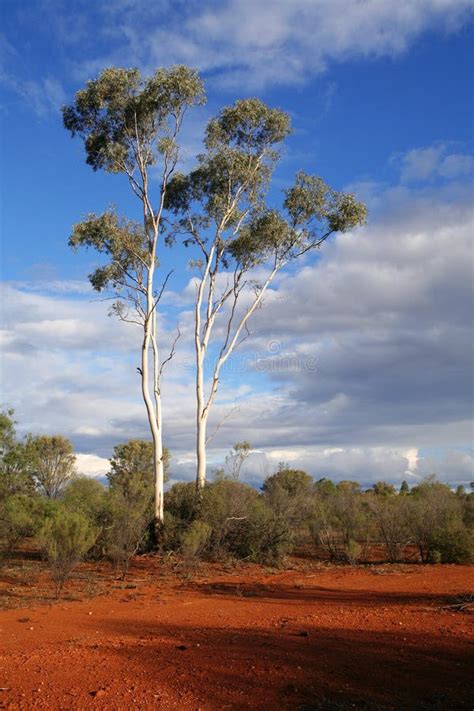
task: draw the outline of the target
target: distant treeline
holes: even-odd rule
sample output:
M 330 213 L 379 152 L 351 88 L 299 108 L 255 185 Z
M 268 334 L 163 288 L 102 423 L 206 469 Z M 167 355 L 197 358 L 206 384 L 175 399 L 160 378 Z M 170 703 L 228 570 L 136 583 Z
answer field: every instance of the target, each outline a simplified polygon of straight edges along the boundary
M 72 444 L 62 436 L 16 437 L 12 411 L 0 413 L 0 554 L 6 558 L 27 538 L 35 541 L 49 563 L 59 591 L 73 566 L 84 556 L 110 558 L 126 574 L 131 557 L 139 552 L 154 549 L 179 553 L 189 565 L 199 559 L 242 559 L 276 565 L 299 545 L 309 546 L 315 557 L 353 563 L 366 561 L 374 544 L 383 547 L 385 559 L 393 563 L 405 560 L 408 552 L 417 551 L 421 562 L 466 563 L 473 561 L 474 487 L 468 493 L 461 485 L 455 492 L 434 477 L 428 477 L 410 489 L 405 481 L 398 492 L 393 485 L 380 481 L 364 492 L 356 481 L 333 482 L 325 477 L 316 481 L 307 473 L 281 464 L 276 472 L 265 479 L 260 491 L 239 481 L 241 464 L 249 449 L 248 443 L 239 443 L 232 452 L 230 471 L 219 470 L 203 490 L 198 491 L 194 483 L 176 483 L 165 494 L 165 523 L 157 533 L 154 526 L 153 446 L 149 441 L 134 440 L 115 446 L 107 477 L 109 486 L 76 473 Z M 169 452 L 165 457 L 167 472 L 169 467 Z

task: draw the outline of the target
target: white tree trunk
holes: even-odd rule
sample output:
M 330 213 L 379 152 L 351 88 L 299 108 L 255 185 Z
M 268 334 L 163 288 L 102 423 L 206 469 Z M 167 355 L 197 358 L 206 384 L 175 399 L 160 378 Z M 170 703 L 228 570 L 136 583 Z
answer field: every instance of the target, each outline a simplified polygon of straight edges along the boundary
M 206 416 L 199 418 L 198 415 L 197 430 L 197 487 L 200 491 L 204 488 L 206 480 L 207 457 L 206 442 L 207 420 Z
M 232 334 L 231 332 L 233 313 L 229 318 L 227 325 L 227 335 L 220 353 L 215 362 L 213 376 L 209 394 L 206 399 L 204 392 L 204 362 L 212 329 L 217 312 L 212 312 L 212 301 L 214 290 L 214 282 L 211 282 L 209 293 L 207 297 L 207 318 L 204 328 L 204 332 L 201 336 L 201 309 L 205 283 L 209 275 L 209 262 L 198 287 L 195 310 L 195 334 L 196 366 L 197 432 L 196 445 L 197 473 L 196 482 L 198 490 L 205 486 L 206 476 L 207 452 L 207 420 L 219 386 L 219 377 L 221 369 L 236 347 L 241 333 L 250 318 L 260 304 L 267 289 L 282 265 L 275 264 L 259 292 L 250 306 L 237 324 Z
M 156 523 L 160 524 L 164 521 L 163 508 L 163 487 L 164 483 L 163 468 L 163 453 L 161 419 L 161 398 L 159 390 L 156 386 L 159 376 L 158 369 L 158 355 L 154 331 L 155 313 L 155 303 L 153 293 L 153 281 L 154 267 L 150 266 L 147 282 L 147 313 L 144 328 L 144 334 L 142 346 L 141 368 L 142 372 L 142 393 L 146 408 L 149 425 L 152 436 L 154 452 L 155 504 L 155 517 Z M 153 370 L 152 374 L 154 395 L 155 402 L 153 402 L 150 392 L 150 347 L 153 347 Z

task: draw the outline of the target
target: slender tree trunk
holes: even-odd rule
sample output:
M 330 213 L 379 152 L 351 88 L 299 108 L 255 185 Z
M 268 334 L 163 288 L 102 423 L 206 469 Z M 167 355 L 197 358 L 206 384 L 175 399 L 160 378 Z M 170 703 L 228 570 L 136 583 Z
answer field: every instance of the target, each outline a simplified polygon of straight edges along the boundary
M 147 282 L 147 310 L 142 347 L 141 367 L 142 371 L 142 392 L 153 442 L 154 454 L 155 496 L 155 520 L 159 526 L 163 521 L 163 452 L 161 422 L 161 397 L 155 386 L 158 375 L 156 371 L 158 354 L 155 346 L 154 321 L 154 311 L 155 305 L 153 293 L 153 277 L 154 269 L 152 265 L 149 270 Z M 152 345 L 154 353 L 152 374 L 155 394 L 155 405 L 150 395 L 150 349 Z
M 198 490 L 203 489 L 206 479 L 207 456 L 206 441 L 207 417 L 204 406 L 204 365 L 202 349 L 196 343 L 196 397 L 197 401 L 196 414 L 196 448 L 197 468 L 196 485 Z
M 153 312 L 153 331 L 152 336 L 153 358 L 153 372 L 154 382 L 153 386 L 155 405 L 155 412 L 158 430 L 158 436 L 154 446 L 155 495 L 155 520 L 161 524 L 164 519 L 164 468 L 163 453 L 162 430 L 162 413 L 161 400 L 160 371 L 159 352 L 156 334 L 156 308 Z

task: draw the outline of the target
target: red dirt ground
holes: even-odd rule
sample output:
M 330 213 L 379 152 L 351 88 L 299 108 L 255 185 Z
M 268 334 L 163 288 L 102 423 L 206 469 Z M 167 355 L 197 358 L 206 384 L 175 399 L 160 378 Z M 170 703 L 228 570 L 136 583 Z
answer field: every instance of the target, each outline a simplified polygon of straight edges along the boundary
M 136 562 L 126 587 L 106 573 L 97 597 L 47 604 L 30 597 L 27 608 L 0 610 L 0 709 L 92 710 L 167 709 L 214 711 L 229 709 L 439 709 L 473 709 L 474 703 L 472 681 L 473 643 L 472 612 L 443 607 L 472 590 L 473 568 L 464 566 L 387 565 L 355 568 L 295 562 L 291 570 L 274 571 L 246 564 L 231 572 L 217 566 L 205 566 L 192 580 L 183 579 L 151 557 Z M 5 591 L 14 597 L 17 586 Z

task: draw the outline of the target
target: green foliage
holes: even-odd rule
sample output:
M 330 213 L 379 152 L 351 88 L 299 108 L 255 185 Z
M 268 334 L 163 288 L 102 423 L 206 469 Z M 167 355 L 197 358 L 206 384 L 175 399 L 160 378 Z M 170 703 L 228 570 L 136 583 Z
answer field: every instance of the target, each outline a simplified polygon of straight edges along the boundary
M 15 423 L 13 419 L 14 410 L 0 411 L 0 501 L 9 496 L 20 494 L 31 494 L 34 489 L 34 483 L 32 475 L 31 454 L 26 444 L 17 440 L 15 429 Z
M 409 525 L 409 502 L 407 497 L 401 494 L 397 496 L 391 489 L 389 485 L 380 482 L 374 486 L 373 492 L 368 492 L 366 501 L 374 519 L 376 529 L 384 544 L 390 562 L 397 562 L 401 560 L 403 549 L 410 541 L 411 535 Z
M 39 533 L 39 540 L 45 553 L 52 578 L 56 586 L 56 595 L 59 596 L 66 581 L 79 561 L 84 557 L 94 544 L 97 534 L 95 529 L 83 514 L 69 511 L 60 505 L 49 519 L 45 521 Z
M 203 521 L 198 520 L 194 520 L 189 526 L 181 535 L 180 545 L 180 549 L 188 565 L 194 562 L 203 555 L 209 542 L 212 531 L 211 527 Z
M 134 439 L 114 447 L 114 455 L 110 460 L 111 468 L 107 476 L 109 483 L 108 502 L 109 522 L 106 528 L 104 545 L 107 554 L 121 571 L 124 579 L 128 571 L 129 563 L 134 554 L 151 544 L 151 531 L 150 527 L 154 514 L 154 451 L 152 441 Z M 163 453 L 166 479 L 169 466 L 170 453 L 165 449 Z
M 34 480 L 40 492 L 48 498 L 54 499 L 58 497 L 75 472 L 75 465 L 76 459 L 71 442 L 66 438 L 60 435 L 48 436 L 44 435 L 29 438 L 26 446 L 31 465 Z
M 165 494 L 164 506 L 165 508 L 165 518 L 164 525 L 160 541 L 162 548 L 166 550 L 178 550 L 181 543 L 181 538 L 184 533 L 199 514 L 200 504 L 200 499 L 194 483 L 175 483 Z
M 210 555 L 214 557 L 230 556 L 259 562 L 277 562 L 289 549 L 291 542 L 291 536 L 286 525 L 277 518 L 262 496 L 250 486 L 231 480 L 226 479 L 207 485 L 204 490 L 200 514 L 201 518 L 210 526 L 212 531 L 209 544 Z
M 34 497 L 29 496 L 25 494 L 14 494 L 0 500 L 0 550 L 9 555 L 20 542 L 23 539 L 34 535 L 41 520 L 42 509 L 40 501 Z
M 474 562 L 474 531 L 467 529 L 459 519 L 452 521 L 444 526 L 440 526 L 434 529 L 431 535 L 428 556 L 429 562 L 451 563 L 466 564 Z
M 300 496 L 305 497 L 311 492 L 313 485 L 313 480 L 311 476 L 304 471 L 292 469 L 285 466 L 281 466 L 276 473 L 266 478 L 262 488 L 265 493 L 269 495 L 275 490 L 280 489 L 286 492 L 291 499 Z
M 138 154 L 145 167 L 153 164 L 160 153 L 174 151 L 174 145 L 169 143 L 173 135 L 170 118 L 181 117 L 188 107 L 201 104 L 205 102 L 203 85 L 195 71 L 183 66 L 175 66 L 168 69 L 158 69 L 153 76 L 146 80 L 142 78 L 138 69 L 107 68 L 94 80 L 88 81 L 86 87 L 76 94 L 74 104 L 63 108 L 64 127 L 73 135 L 78 134 L 84 139 L 88 164 L 95 170 L 100 168 L 112 173 L 134 171 Z
M 146 540 L 152 518 L 152 513 L 147 499 L 131 496 L 126 496 L 122 488 L 116 487 L 110 489 L 107 502 L 108 510 L 108 523 L 105 529 L 104 546 L 106 554 L 121 571 L 123 580 L 126 577 L 131 559 L 139 550 Z
M 68 483 L 62 494 L 62 501 L 68 510 L 75 511 L 82 513 L 94 526 L 99 527 L 103 524 L 105 514 L 106 500 L 106 489 L 98 480 L 84 476 L 77 476 Z
M 356 541 L 350 538 L 345 544 L 344 548 L 344 552 L 347 560 L 351 565 L 355 565 L 359 560 L 361 556 L 362 552 L 362 546 Z
M 469 521 L 469 498 L 465 499 L 431 476 L 426 478 L 421 484 L 413 488 L 411 493 L 410 510 L 410 526 L 414 539 L 418 546 L 422 560 L 426 562 L 461 563 L 472 562 L 474 554 L 474 546 L 472 522 Z
M 217 248 L 217 260 L 225 269 L 232 259 L 240 269 L 246 271 L 270 257 L 279 268 L 289 261 L 318 246 L 334 232 L 343 232 L 365 222 L 367 212 L 365 206 L 357 201 L 353 195 L 334 191 L 319 177 L 298 172 L 294 185 L 286 191 L 282 211 L 268 208 L 265 203 L 265 194 L 277 155 L 274 149 L 289 133 L 289 119 L 285 113 L 268 107 L 258 100 L 237 101 L 233 106 L 224 108 L 217 118 L 211 120 L 207 127 L 205 143 L 207 152 L 199 156 L 199 166 L 187 176 L 178 173 L 170 182 L 165 206 L 182 216 L 176 228 L 178 233 L 189 232 L 184 244 L 206 242 L 205 238 L 198 239 L 197 230 L 206 228 L 213 223 L 218 227 L 214 243 Z
M 233 106 L 223 108 L 218 117 L 211 120 L 206 128 L 205 145 L 208 150 L 218 150 L 223 147 L 235 147 L 243 152 L 260 154 L 270 146 L 282 142 L 291 132 L 289 116 L 285 113 L 277 109 L 271 109 L 258 99 L 252 98 L 236 101 Z
M 377 481 L 373 486 L 373 492 L 376 496 L 381 497 L 390 497 L 395 496 L 396 490 L 393 485 L 382 481 Z
M 4 457 L 5 453 L 9 451 L 14 445 L 16 441 L 15 422 L 13 418 L 14 413 L 13 409 L 0 411 L 0 458 Z
M 291 538 L 286 525 L 282 525 L 261 494 L 251 487 L 228 478 L 224 478 L 207 485 L 198 495 L 194 484 L 176 484 L 167 492 L 165 500 L 166 509 L 164 533 L 164 544 L 168 549 L 182 550 L 182 540 L 189 541 L 189 546 L 199 535 L 196 531 L 208 531 L 205 546 L 199 547 L 195 555 L 214 558 L 233 557 L 260 562 L 278 562 L 291 546 Z
M 362 494 L 358 483 L 349 481 L 341 481 L 333 488 L 326 484 L 317 486 L 309 526 L 310 532 L 316 545 L 326 551 L 332 559 L 354 561 L 355 542 L 366 539 L 370 534 L 370 526 Z
M 291 469 L 284 465 L 281 465 L 276 473 L 266 478 L 262 487 L 264 501 L 272 513 L 275 533 L 278 537 L 282 550 L 282 554 L 290 551 L 296 539 L 300 538 L 302 530 L 307 524 L 311 510 L 311 503 L 313 498 L 314 484 L 312 477 L 302 470 Z
M 169 514 L 182 521 L 189 523 L 197 516 L 200 504 L 200 499 L 194 483 L 187 483 L 181 482 L 173 485 L 165 495 L 165 508 Z
M 81 222 L 74 225 L 72 234 L 69 240 L 69 246 L 76 250 L 80 247 L 91 248 L 100 254 L 106 255 L 110 259 L 107 265 L 96 268 L 89 276 L 89 280 L 94 290 L 102 292 L 111 286 L 117 293 L 131 285 L 144 287 L 145 282 L 146 268 L 148 261 L 148 240 L 143 226 L 136 222 L 120 218 L 110 209 L 101 215 L 90 214 Z
M 111 468 L 107 476 L 111 490 L 120 490 L 124 498 L 128 501 L 130 506 L 138 506 L 138 508 L 152 512 L 154 496 L 154 454 L 153 443 L 147 440 L 133 439 L 114 447 L 114 454 L 110 461 Z M 168 478 L 170 455 L 168 450 L 164 448 L 163 456 L 164 464 L 165 482 Z

